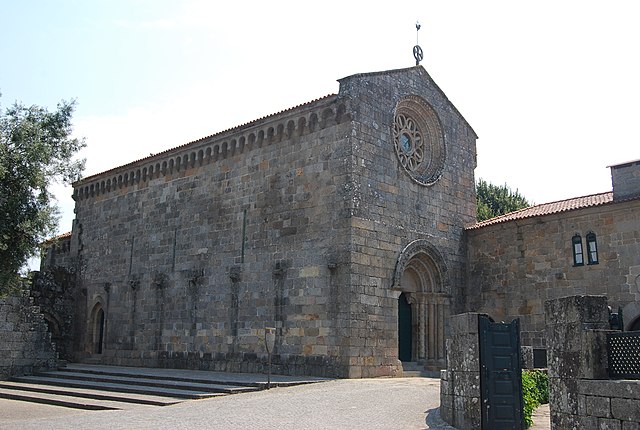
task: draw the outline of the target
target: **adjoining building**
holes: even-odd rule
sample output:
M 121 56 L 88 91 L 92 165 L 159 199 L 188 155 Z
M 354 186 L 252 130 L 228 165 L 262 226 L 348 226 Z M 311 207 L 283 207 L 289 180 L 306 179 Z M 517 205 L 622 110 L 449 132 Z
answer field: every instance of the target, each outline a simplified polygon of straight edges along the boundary
M 521 335 L 523 344 L 544 349 L 544 304 L 546 300 L 575 295 L 606 295 L 614 313 L 621 309 L 626 330 L 640 330 L 640 160 L 610 166 L 614 191 L 585 196 L 534 206 L 467 227 L 468 269 L 467 309 L 487 313 L 497 320 L 509 321 L 520 316 L 522 324 Z
M 610 300 L 624 307 L 630 327 L 640 314 L 638 291 L 640 270 L 639 161 L 614 167 L 614 192 L 539 206 L 476 224 L 476 133 L 421 66 L 404 69 L 354 75 L 340 80 L 340 92 L 78 181 L 74 186 L 76 213 L 72 234 L 61 239 L 43 259 L 42 272 L 63 272 L 65 302 L 49 319 L 71 321 L 59 345 L 69 360 L 140 366 L 179 367 L 232 371 L 261 371 L 266 364 L 265 327 L 275 327 L 274 372 L 351 378 L 401 375 L 404 363 L 415 363 L 430 371 L 444 367 L 449 315 L 469 310 L 486 312 L 498 319 L 522 317 L 523 343 L 543 349 L 544 299 L 581 292 L 609 294 Z

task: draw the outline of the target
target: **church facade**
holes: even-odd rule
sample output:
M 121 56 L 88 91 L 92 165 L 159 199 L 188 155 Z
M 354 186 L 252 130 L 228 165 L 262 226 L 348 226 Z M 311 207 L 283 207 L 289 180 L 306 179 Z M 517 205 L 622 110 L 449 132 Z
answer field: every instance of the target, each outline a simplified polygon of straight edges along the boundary
M 76 217 L 71 234 L 60 238 L 43 259 L 43 270 L 64 271 L 64 303 L 57 308 L 41 303 L 50 324 L 60 333 L 58 341 L 67 359 L 121 365 L 194 368 L 228 371 L 263 371 L 267 361 L 264 339 L 265 328 L 275 327 L 274 372 L 351 378 L 402 375 L 403 363 L 417 363 L 421 368 L 435 370 L 444 367 L 449 315 L 470 310 L 487 312 L 497 319 L 523 317 L 523 344 L 544 348 L 541 332 L 544 298 L 577 291 L 592 293 L 620 292 L 613 300 L 640 315 L 632 287 L 639 266 L 639 188 L 633 182 L 636 163 L 618 170 L 632 191 L 597 207 L 575 207 L 569 211 L 535 213 L 477 224 L 474 172 L 476 161 L 476 133 L 421 66 L 355 75 L 339 80 L 340 92 L 75 182 Z M 585 264 L 572 266 L 576 234 L 580 236 Z M 598 264 L 587 264 L 591 235 L 597 235 Z

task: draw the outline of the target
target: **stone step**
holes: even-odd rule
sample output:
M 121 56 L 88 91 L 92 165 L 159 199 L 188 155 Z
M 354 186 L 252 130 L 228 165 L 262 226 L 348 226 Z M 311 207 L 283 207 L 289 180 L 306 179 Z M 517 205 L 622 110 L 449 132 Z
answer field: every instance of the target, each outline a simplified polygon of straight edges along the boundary
M 0 389 L 4 393 L 10 393 L 10 390 L 35 393 L 40 393 L 44 395 L 56 395 L 78 397 L 97 400 L 101 400 L 153 406 L 165 406 L 175 404 L 184 401 L 184 399 L 176 397 L 157 396 L 149 394 L 145 394 L 112 392 L 85 388 L 69 387 L 62 387 L 38 384 L 33 384 L 10 381 L 0 381 Z
M 63 387 L 78 388 L 82 388 L 105 391 L 155 395 L 156 396 L 172 397 L 184 399 L 199 399 L 224 395 L 224 393 L 218 393 L 207 391 L 176 388 L 169 388 L 158 386 L 148 386 L 115 382 L 105 382 L 77 379 L 69 379 L 60 377 L 44 376 L 34 376 L 13 377 L 12 381 L 31 384 L 48 385 Z
M 60 379 L 101 383 L 111 383 L 131 385 L 135 385 L 143 387 L 148 387 L 194 391 L 198 391 L 208 393 L 219 393 L 230 394 L 253 391 L 256 391 L 256 387 L 211 383 L 207 381 L 188 380 L 173 378 L 151 377 L 143 375 L 128 375 L 99 373 L 75 372 L 68 369 L 63 369 L 56 371 L 41 372 L 33 375 L 34 377 Z
M 403 377 L 421 377 L 440 378 L 440 370 L 429 370 L 424 367 L 416 362 L 402 362 L 403 370 Z
M 197 384 L 211 384 L 225 386 L 233 386 L 257 388 L 263 388 L 266 383 L 260 382 L 253 382 L 247 381 L 241 382 L 234 380 L 234 376 L 224 378 L 223 375 L 217 374 L 213 376 L 201 373 L 197 374 L 191 371 L 182 376 L 175 376 L 175 370 L 170 370 L 163 374 L 166 369 L 148 368 L 132 368 L 112 366 L 97 366 L 91 365 L 87 366 L 80 364 L 68 364 L 67 366 L 58 368 L 59 372 L 79 373 L 93 375 L 105 375 L 134 378 L 151 378 L 155 380 L 187 382 Z M 277 382 L 280 386 L 283 382 Z M 296 385 L 300 383 L 296 381 Z
M 100 400 L 63 394 L 54 394 L 16 389 L 12 388 L 8 389 L 0 387 L 0 398 L 65 407 L 69 408 L 89 410 L 112 410 L 131 409 L 135 407 L 146 407 L 142 405 L 110 400 Z
M 173 369 L 143 368 L 70 363 L 55 371 L 40 372 L 30 376 L 13 377 L 11 381 L 0 381 L 0 397 L 85 409 L 122 409 L 127 407 L 162 406 L 173 404 L 190 399 L 200 399 L 261 390 L 267 387 L 266 375 L 250 374 L 231 374 L 219 372 Z M 310 383 L 327 380 L 323 378 L 302 378 L 277 375 L 271 386 L 286 386 Z

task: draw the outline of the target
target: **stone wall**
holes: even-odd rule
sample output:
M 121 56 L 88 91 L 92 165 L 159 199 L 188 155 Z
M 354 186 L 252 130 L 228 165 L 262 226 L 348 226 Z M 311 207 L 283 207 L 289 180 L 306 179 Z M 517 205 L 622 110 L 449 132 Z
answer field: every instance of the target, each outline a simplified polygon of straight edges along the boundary
M 578 380 L 577 387 L 578 414 L 583 428 L 602 428 L 620 430 L 630 430 L 640 428 L 640 410 L 638 406 L 640 402 L 640 380 L 588 380 Z
M 346 253 L 349 238 L 347 214 L 352 203 L 347 177 L 350 160 L 349 132 L 351 127 L 344 100 L 334 96 L 211 138 L 185 149 L 179 147 L 156 162 L 152 160 L 97 177 L 76 185 L 76 219 L 73 234 L 79 236 L 82 306 L 76 311 L 86 327 L 83 343 L 85 354 L 99 354 L 102 363 L 197 368 L 237 371 L 261 371 L 265 362 L 264 327 L 277 327 L 273 363 L 275 372 L 346 376 L 349 356 L 336 332 L 348 337 L 349 296 Z M 105 316 L 103 344 L 100 349 L 97 323 L 99 314 Z
M 38 307 L 33 305 L 32 299 L 25 295 L 18 296 L 8 296 L 0 299 L 0 379 L 6 379 L 14 375 L 29 374 L 36 370 L 44 368 L 55 368 L 57 364 L 57 355 L 44 319 Z
M 353 190 L 354 207 L 349 215 L 351 240 L 350 267 L 352 342 L 359 342 L 362 349 L 356 360 L 361 363 L 371 360 L 375 363 L 374 374 L 366 371 L 361 376 L 380 376 L 389 373 L 382 368 L 397 361 L 398 340 L 397 317 L 398 297 L 401 291 L 411 292 L 410 286 L 398 283 L 406 262 L 400 251 L 417 242 L 423 242 L 422 253 L 432 249 L 436 255 L 429 255 L 441 276 L 441 282 L 416 286 L 414 293 L 417 332 L 414 341 L 414 360 L 426 363 L 431 359 L 442 367 L 444 360 L 437 362 L 437 356 L 431 354 L 439 347 L 442 359 L 444 355 L 444 329 L 435 327 L 439 318 L 444 326 L 451 307 L 455 313 L 461 310 L 461 302 L 457 301 L 464 286 L 464 252 L 463 237 L 464 227 L 475 222 L 474 168 L 476 164 L 475 151 L 475 133 L 422 67 L 413 69 L 357 75 L 340 80 L 340 94 L 350 98 L 354 111 L 350 142 L 353 149 L 350 179 Z M 393 127 L 394 115 L 402 101 L 416 94 L 428 101 L 444 132 L 447 153 L 442 175 L 433 185 L 425 186 L 414 181 L 399 164 L 393 144 Z M 429 344 L 428 336 L 437 339 Z
M 510 320 L 517 317 L 521 320 L 522 344 L 540 348 L 545 348 L 544 327 L 544 304 L 546 300 L 579 294 L 607 294 L 611 308 L 625 307 L 625 323 L 632 323 L 640 314 L 632 304 L 640 299 L 640 263 L 637 257 L 640 253 L 640 200 L 636 200 L 605 205 L 492 225 L 468 230 L 469 281 L 467 309 L 490 313 L 497 320 Z M 599 258 L 599 264 L 578 266 L 573 266 L 572 237 L 579 233 L 583 240 L 590 231 L 596 234 Z
M 74 314 L 80 327 L 74 359 L 93 358 L 111 364 L 182 367 L 235 371 L 261 371 L 265 366 L 264 327 L 277 327 L 273 363 L 275 372 L 348 377 L 389 376 L 402 372 L 398 358 L 398 297 L 403 290 L 414 293 L 418 332 L 414 333 L 414 359 L 425 360 L 434 349 L 444 355 L 445 318 L 450 308 L 461 309 L 464 280 L 464 228 L 475 220 L 473 173 L 475 166 L 475 133 L 422 67 L 358 75 L 342 79 L 338 93 L 74 183 L 76 213 L 70 245 L 71 260 L 78 276 Z M 392 134 L 396 108 L 407 97 L 419 98 L 429 105 L 432 122 L 442 129 L 444 166 L 429 186 L 418 184 L 399 164 Z M 431 273 L 422 274 L 423 285 L 407 286 L 402 275 L 414 254 L 430 264 Z
M 73 352 L 77 347 L 74 334 L 78 331 L 78 322 L 75 317 L 76 293 L 76 280 L 75 271 L 69 268 L 58 266 L 45 267 L 45 271 L 34 272 L 30 292 L 34 304 L 38 306 L 45 320 L 52 340 L 55 344 L 60 359 L 68 361 L 73 360 Z
M 481 428 L 482 420 L 480 381 L 480 355 L 478 326 L 478 318 L 480 314 L 474 313 L 466 313 L 451 316 L 451 335 L 447 342 L 447 369 L 441 371 L 441 392 L 440 413 L 443 420 L 456 428 L 473 430 Z
M 551 428 L 560 430 L 576 428 L 584 429 L 601 428 L 622 430 L 627 429 L 636 429 L 640 427 L 640 412 L 637 407 L 640 397 L 640 380 L 608 380 L 607 363 L 606 335 L 610 332 L 608 320 L 607 299 L 603 296 L 573 296 L 546 301 L 545 308 L 549 369 Z

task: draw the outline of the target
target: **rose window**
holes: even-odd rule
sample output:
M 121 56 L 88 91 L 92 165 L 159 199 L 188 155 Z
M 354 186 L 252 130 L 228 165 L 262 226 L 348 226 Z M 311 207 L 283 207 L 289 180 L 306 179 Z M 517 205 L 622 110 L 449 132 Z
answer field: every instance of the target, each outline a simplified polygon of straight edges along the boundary
M 396 150 L 402 166 L 409 171 L 414 171 L 422 162 L 424 158 L 425 152 L 424 144 L 421 133 L 416 124 L 412 119 L 400 114 L 396 116 L 394 131 L 394 136 L 396 144 Z
M 392 130 L 395 150 L 399 163 L 414 181 L 422 185 L 428 186 L 434 184 L 441 176 L 444 168 L 445 156 L 445 150 L 444 137 L 438 116 L 432 107 L 423 98 L 416 96 L 408 96 L 400 101 L 397 105 Z

